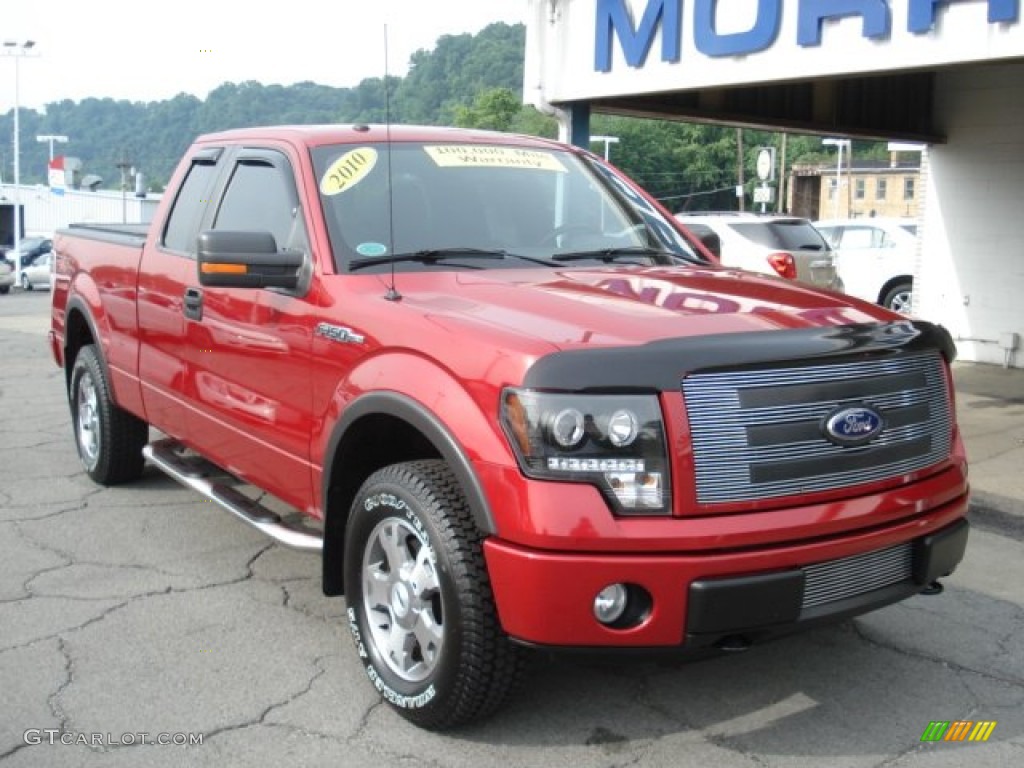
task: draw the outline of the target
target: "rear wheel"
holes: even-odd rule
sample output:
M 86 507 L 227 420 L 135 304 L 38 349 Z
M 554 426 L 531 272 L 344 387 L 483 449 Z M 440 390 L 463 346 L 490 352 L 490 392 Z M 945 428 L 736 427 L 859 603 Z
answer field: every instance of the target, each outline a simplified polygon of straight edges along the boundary
M 441 730 L 486 717 L 505 701 L 520 678 L 525 651 L 513 645 L 500 628 L 482 552 L 482 539 L 452 470 L 439 460 L 400 463 L 381 469 L 368 478 L 354 500 L 346 532 L 344 570 L 349 625 L 367 675 L 386 701 L 404 718 L 422 727 Z
M 73 426 L 79 455 L 88 475 L 97 483 L 111 485 L 132 481 L 141 477 L 145 460 L 141 452 L 148 439 L 148 425 L 132 414 L 118 407 L 112 399 L 111 388 L 94 346 L 88 345 L 80 349 L 72 369 L 70 395 Z
M 896 285 L 888 291 L 883 299 L 882 305 L 888 309 L 902 314 L 906 314 L 910 313 L 912 306 L 912 283 L 902 283 Z
M 6 286 L 0 286 L 0 295 L 4 295 L 8 293 L 10 289 L 10 286 L 4 285 Z
M 22 272 L 21 279 L 21 286 L 23 290 L 28 291 L 32 291 L 32 286 L 31 282 L 26 274 Z

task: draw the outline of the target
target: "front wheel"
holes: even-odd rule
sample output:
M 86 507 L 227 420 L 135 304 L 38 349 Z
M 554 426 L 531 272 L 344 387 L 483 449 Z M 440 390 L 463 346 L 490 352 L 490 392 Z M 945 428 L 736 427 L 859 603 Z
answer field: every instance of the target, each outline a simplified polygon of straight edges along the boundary
M 24 291 L 32 291 L 32 285 L 27 275 L 23 273 L 21 276 L 21 286 Z
M 505 701 L 520 678 L 525 652 L 511 643 L 499 624 L 481 547 L 482 539 L 452 471 L 442 461 L 426 460 L 393 465 L 377 471 L 367 479 L 354 500 L 346 531 L 344 569 L 349 627 L 369 679 L 388 703 L 402 716 L 420 727 L 441 730 L 486 717 Z
M 88 345 L 81 348 L 76 356 L 71 376 L 70 397 L 73 427 L 79 455 L 88 475 L 98 484 L 111 485 L 133 481 L 141 476 L 145 461 L 142 450 L 148 439 L 148 424 L 117 406 L 112 399 L 111 388 L 94 346 Z

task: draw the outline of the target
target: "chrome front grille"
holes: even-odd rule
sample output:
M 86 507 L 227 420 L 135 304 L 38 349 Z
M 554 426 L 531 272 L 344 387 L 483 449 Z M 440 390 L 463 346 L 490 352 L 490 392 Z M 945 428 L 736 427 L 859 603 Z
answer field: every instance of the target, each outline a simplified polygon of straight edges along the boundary
M 718 373 L 698 373 L 684 379 L 682 386 L 692 437 L 698 502 L 704 504 L 740 502 L 839 489 L 895 477 L 931 466 L 949 456 L 952 420 L 942 358 L 938 353 L 923 353 L 843 363 Z M 851 404 L 868 405 L 882 414 L 886 426 L 869 444 L 854 447 L 838 445 L 826 439 L 822 424 L 833 410 Z
M 838 601 L 909 580 L 912 574 L 912 544 L 908 542 L 887 549 L 805 567 L 805 586 L 801 609 L 805 610 Z

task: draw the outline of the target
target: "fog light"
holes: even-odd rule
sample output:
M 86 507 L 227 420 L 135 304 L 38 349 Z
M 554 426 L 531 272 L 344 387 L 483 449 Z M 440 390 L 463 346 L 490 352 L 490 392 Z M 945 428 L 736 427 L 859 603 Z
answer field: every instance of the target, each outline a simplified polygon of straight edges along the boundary
M 603 624 L 609 625 L 614 623 L 621 618 L 626 608 L 628 594 L 626 586 L 620 583 L 616 583 L 608 586 L 601 590 L 594 599 L 593 611 L 597 620 Z

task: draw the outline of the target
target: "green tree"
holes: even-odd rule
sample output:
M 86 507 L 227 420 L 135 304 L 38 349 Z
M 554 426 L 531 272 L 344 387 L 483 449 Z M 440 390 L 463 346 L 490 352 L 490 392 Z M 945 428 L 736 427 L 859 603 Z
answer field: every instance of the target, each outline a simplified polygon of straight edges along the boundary
M 499 131 L 511 131 L 523 107 L 520 99 L 507 88 L 493 88 L 479 93 L 470 106 L 456 105 L 454 123 L 462 127 L 487 129 Z

